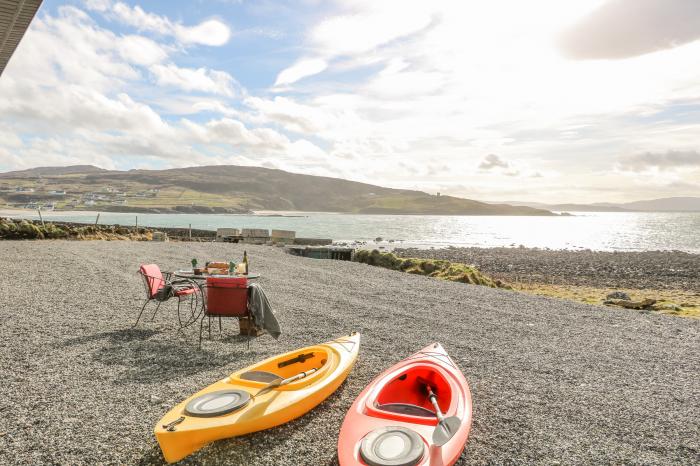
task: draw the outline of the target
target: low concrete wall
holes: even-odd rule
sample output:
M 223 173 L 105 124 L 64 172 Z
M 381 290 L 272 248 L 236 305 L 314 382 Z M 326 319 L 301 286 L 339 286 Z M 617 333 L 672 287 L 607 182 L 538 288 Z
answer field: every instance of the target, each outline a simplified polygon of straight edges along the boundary
M 274 228 L 271 232 L 271 243 L 276 244 L 294 244 L 296 233 L 295 231 L 283 230 L 274 230 Z
M 237 228 L 218 228 L 216 232 L 216 241 L 220 241 L 220 242 L 224 240 L 224 237 L 233 236 L 240 236 L 241 234 L 241 230 Z
M 167 233 L 160 231 L 156 231 L 152 233 L 152 241 L 158 241 L 165 242 L 169 241 Z

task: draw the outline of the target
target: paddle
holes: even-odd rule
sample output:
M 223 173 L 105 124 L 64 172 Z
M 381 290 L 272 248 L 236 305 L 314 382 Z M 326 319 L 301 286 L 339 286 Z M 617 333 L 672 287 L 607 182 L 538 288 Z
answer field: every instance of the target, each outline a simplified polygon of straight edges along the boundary
M 318 368 L 313 368 L 307 371 L 306 371 L 285 379 L 279 378 L 266 386 L 253 396 L 254 398 L 270 391 L 281 386 L 286 385 L 290 383 L 304 378 L 318 371 Z
M 430 386 L 426 384 L 428 396 L 435 409 L 438 420 L 439 421 L 433 433 L 432 442 L 436 445 L 440 447 L 449 441 L 459 429 L 462 423 L 460 418 L 456 416 L 445 418 L 437 402 L 437 397 L 432 390 Z

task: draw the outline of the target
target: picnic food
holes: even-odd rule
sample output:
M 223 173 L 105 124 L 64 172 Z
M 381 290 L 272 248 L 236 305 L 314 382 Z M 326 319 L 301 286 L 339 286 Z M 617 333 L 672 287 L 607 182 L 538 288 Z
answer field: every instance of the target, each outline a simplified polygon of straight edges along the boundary
M 207 269 L 209 274 L 228 274 L 229 269 L 229 265 L 227 262 L 219 261 L 213 261 L 207 263 Z
M 434 343 L 386 370 L 368 385 L 357 398 L 348 412 L 341 427 L 338 444 L 338 457 L 341 466 L 360 465 L 380 466 L 453 465 L 460 456 L 469 435 L 472 413 L 471 393 L 466 379 L 439 343 Z M 441 422 L 438 418 L 438 411 L 445 414 Z
M 346 378 L 353 366 L 358 354 L 360 342 L 360 333 L 354 333 L 323 344 L 307 347 L 270 358 L 252 366 L 242 369 L 196 393 L 176 406 L 157 423 L 154 431 L 166 461 L 175 462 L 198 450 L 212 441 L 241 435 L 266 429 L 285 423 L 302 415 L 316 406 L 332 394 Z

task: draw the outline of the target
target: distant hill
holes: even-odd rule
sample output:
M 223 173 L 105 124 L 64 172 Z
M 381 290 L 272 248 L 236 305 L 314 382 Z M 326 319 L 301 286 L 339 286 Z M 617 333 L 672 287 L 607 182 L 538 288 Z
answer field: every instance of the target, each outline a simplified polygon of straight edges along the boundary
M 505 201 L 505 203 L 512 205 L 544 209 L 552 211 L 585 212 L 638 212 L 642 211 L 651 212 L 700 212 L 700 197 L 671 197 L 650 200 L 638 201 L 626 203 L 564 204 L 549 204 L 533 202 Z
M 686 212 L 700 212 L 700 197 L 670 197 L 672 198 L 667 198 L 639 201 L 622 204 L 622 207 L 632 210 L 643 211 L 652 211 L 661 212 L 665 211 Z
M 0 178 L 31 178 L 45 176 L 56 176 L 76 174 L 84 174 L 91 173 L 106 172 L 106 170 L 90 165 L 73 165 L 75 166 L 59 167 L 37 167 L 25 170 L 0 173 Z
M 274 169 L 238 166 L 210 166 L 160 170 L 111 171 L 90 166 L 46 167 L 0 174 L 0 198 L 5 205 L 35 207 L 47 202 L 59 209 L 106 210 L 132 212 L 248 212 L 252 210 L 313 211 L 377 214 L 472 215 L 555 215 L 547 210 L 501 204 L 492 204 L 449 196 L 435 196 L 419 191 L 388 188 L 335 178 L 296 174 Z

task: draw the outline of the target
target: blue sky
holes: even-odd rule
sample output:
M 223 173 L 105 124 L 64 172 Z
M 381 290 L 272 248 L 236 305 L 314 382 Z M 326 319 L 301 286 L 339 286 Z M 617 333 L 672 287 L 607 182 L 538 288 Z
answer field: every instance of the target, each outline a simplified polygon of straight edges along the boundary
M 700 68 L 700 2 L 693 0 L 519 0 L 406 2 L 397 0 L 202 1 L 46 0 L 0 80 L 0 170 L 88 163 L 113 169 L 154 168 L 225 164 L 253 165 L 487 200 L 523 200 L 557 202 L 623 201 L 674 195 L 700 195 Z

